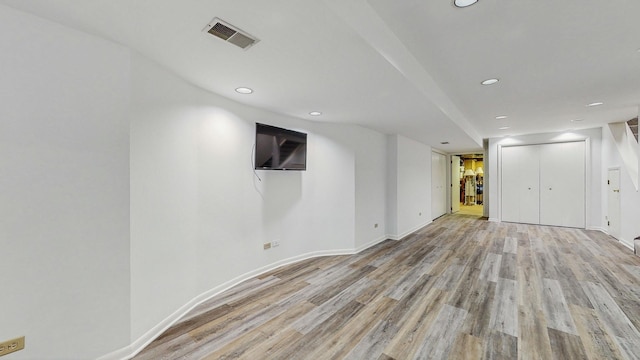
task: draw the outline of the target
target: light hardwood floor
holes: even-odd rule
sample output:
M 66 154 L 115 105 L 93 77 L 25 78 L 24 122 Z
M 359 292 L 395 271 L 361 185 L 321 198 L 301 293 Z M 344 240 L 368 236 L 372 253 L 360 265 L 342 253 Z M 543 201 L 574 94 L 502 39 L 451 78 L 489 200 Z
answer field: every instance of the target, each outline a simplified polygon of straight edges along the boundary
M 464 215 L 468 215 L 483 216 L 483 205 L 479 204 L 473 205 L 465 205 L 461 203 L 460 208 L 457 214 Z
M 401 241 L 385 241 L 357 255 L 316 258 L 280 268 L 239 285 L 199 306 L 140 353 L 135 359 L 499 359 L 640 359 L 640 259 L 613 239 L 599 232 L 563 228 L 490 222 L 468 215 L 447 215 Z

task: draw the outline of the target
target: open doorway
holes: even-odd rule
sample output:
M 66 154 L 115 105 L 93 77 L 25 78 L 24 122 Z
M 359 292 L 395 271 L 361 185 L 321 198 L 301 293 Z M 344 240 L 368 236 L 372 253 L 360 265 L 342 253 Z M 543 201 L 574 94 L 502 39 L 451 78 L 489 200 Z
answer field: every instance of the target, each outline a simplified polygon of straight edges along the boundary
M 451 157 L 459 163 L 457 168 L 452 160 L 452 171 L 457 170 L 457 176 L 451 176 L 454 182 L 459 179 L 457 182 L 452 184 L 452 188 L 459 185 L 459 195 L 457 199 L 452 199 L 452 203 L 456 201 L 460 204 L 458 214 L 462 214 L 483 216 L 484 190 L 484 173 L 483 154 L 461 154 Z

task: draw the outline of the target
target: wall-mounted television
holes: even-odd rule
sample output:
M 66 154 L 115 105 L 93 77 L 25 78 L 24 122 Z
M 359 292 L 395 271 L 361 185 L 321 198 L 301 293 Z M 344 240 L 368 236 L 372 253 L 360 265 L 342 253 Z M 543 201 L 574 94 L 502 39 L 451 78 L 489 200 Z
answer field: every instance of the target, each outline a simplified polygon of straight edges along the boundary
M 307 134 L 295 131 L 263 124 L 256 123 L 255 163 L 255 170 L 306 170 L 306 160 Z

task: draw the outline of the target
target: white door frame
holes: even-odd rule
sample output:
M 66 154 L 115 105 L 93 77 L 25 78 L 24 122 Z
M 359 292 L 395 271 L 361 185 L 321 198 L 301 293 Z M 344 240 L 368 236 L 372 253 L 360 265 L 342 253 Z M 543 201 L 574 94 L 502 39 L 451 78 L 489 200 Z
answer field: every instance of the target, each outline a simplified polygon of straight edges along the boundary
M 446 165 L 447 159 L 447 155 L 435 150 L 432 150 L 431 159 L 431 191 L 432 213 L 432 218 L 434 219 L 439 217 L 448 213 L 448 206 L 447 195 L 448 193 L 446 188 L 447 180 L 447 171 L 448 167 Z M 435 184 L 434 177 L 435 173 L 434 170 L 434 163 L 433 159 L 434 155 L 439 157 L 442 162 L 442 166 L 438 171 L 440 177 L 436 182 L 441 186 L 433 188 Z M 433 206 L 435 202 L 437 196 L 439 200 L 442 196 L 443 203 L 440 203 L 441 207 L 438 211 L 437 215 L 433 213 Z M 440 174 L 439 170 L 443 170 Z
M 459 212 L 460 208 L 460 175 L 459 177 L 460 167 L 459 163 L 461 158 L 457 155 L 451 155 L 449 158 L 449 179 L 448 183 L 452 186 L 449 187 L 449 197 L 450 207 L 451 213 Z M 456 199 L 453 198 L 454 193 L 457 193 Z M 454 165 L 454 158 L 457 159 L 457 163 Z M 452 189 L 457 188 L 457 192 Z M 454 170 L 455 172 L 456 176 L 454 176 Z M 458 183 L 454 183 L 455 180 Z

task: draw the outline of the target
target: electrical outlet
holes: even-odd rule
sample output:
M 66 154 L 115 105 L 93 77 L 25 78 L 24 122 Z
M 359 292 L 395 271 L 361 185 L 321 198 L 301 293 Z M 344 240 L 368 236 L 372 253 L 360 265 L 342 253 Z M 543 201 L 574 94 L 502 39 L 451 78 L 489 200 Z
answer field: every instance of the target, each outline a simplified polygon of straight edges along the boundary
M 269 243 L 264 243 L 263 245 L 263 249 L 266 250 L 271 248 L 272 246 L 271 242 L 267 242 Z
M 3 356 L 20 350 L 24 349 L 25 345 L 25 337 L 23 336 L 18 338 L 3 342 L 0 343 L 0 356 Z
M 280 242 L 276 240 L 277 241 L 272 241 L 271 244 L 272 247 L 277 247 L 281 244 L 278 243 Z

